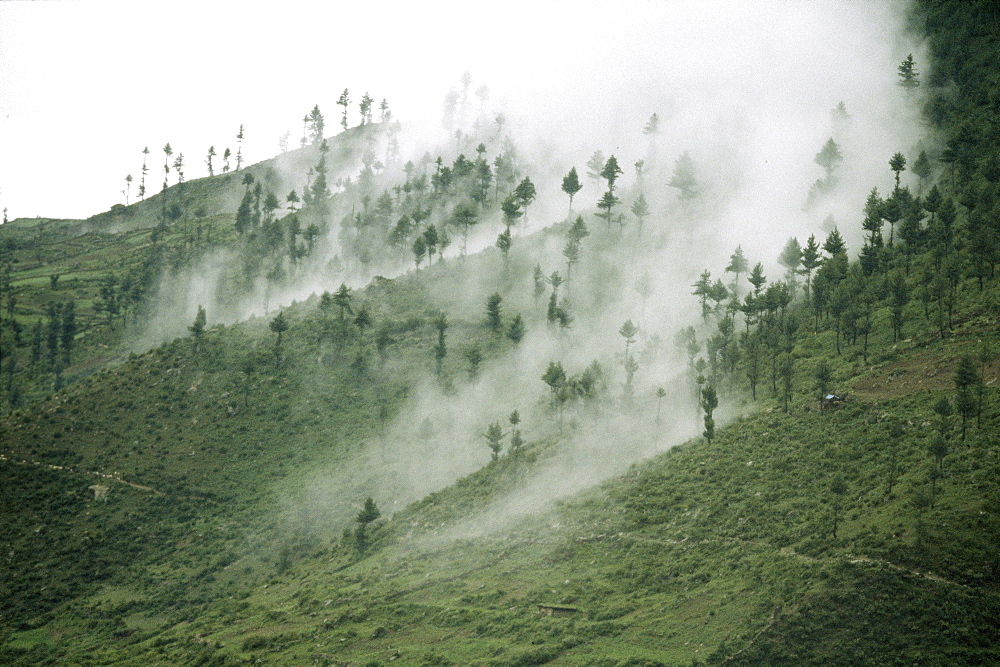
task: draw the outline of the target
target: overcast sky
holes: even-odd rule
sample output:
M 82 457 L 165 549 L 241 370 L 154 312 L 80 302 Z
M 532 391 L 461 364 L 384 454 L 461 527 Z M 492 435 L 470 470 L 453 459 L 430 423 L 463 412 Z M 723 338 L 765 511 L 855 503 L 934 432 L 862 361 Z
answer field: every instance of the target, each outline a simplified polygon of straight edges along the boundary
M 440 116 L 443 97 L 465 70 L 522 124 L 534 124 L 534 135 L 574 144 L 580 155 L 640 133 L 643 120 L 655 110 L 682 129 L 686 118 L 742 102 L 762 119 L 786 116 L 822 126 L 830 108 L 842 98 L 861 111 L 881 89 L 869 90 L 873 71 L 891 84 L 895 66 L 909 48 L 896 38 L 900 3 L 815 1 L 535 2 L 316 2 L 242 3 L 220 2 L 0 2 L 0 207 L 8 207 L 10 217 L 88 217 L 121 201 L 126 173 L 138 179 L 144 145 L 151 149 L 151 166 L 159 164 L 165 142 L 186 155 L 188 178 L 202 176 L 208 146 L 236 148 L 235 135 L 241 123 L 246 127 L 244 154 L 252 162 L 275 154 L 278 137 L 288 129 L 297 140 L 303 115 L 317 103 L 336 131 L 337 98 L 345 87 L 351 90 L 353 122 L 362 92 L 387 101 L 403 123 L 433 127 Z

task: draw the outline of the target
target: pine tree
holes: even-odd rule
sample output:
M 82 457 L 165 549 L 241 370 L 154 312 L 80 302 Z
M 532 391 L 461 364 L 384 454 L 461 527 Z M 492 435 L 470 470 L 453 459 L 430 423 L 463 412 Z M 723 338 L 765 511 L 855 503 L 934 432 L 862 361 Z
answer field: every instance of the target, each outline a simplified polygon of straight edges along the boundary
M 638 327 L 636 327 L 630 319 L 627 319 L 619 329 L 619 333 L 625 340 L 625 357 L 629 358 L 629 346 L 635 342 L 635 337 L 638 333 Z
M 504 199 L 501 205 L 501 210 L 503 217 L 503 221 L 509 233 L 510 229 L 523 214 L 518 199 L 512 194 Z
M 900 152 L 896 152 L 891 158 L 889 162 L 890 169 L 895 173 L 895 183 L 894 194 L 899 192 L 900 184 L 900 173 L 905 170 L 906 164 L 906 157 Z
M 647 201 L 645 198 L 644 193 L 640 192 L 637 198 L 631 207 L 631 211 L 638 221 L 638 236 L 641 241 L 642 229 L 645 217 L 649 215 L 649 209 Z
M 812 272 L 820 266 L 822 262 L 819 245 L 815 238 L 815 235 L 811 234 L 806 245 L 801 252 L 801 264 L 806 276 L 805 295 L 808 300 L 811 295 Z
M 601 172 L 605 165 L 605 159 L 601 150 L 596 150 L 586 164 L 587 170 L 587 177 L 593 180 L 599 180 L 601 177 Z
M 916 88 L 920 85 L 918 74 L 915 68 L 915 63 L 912 54 L 909 54 L 898 67 L 898 73 L 899 79 L 898 84 L 909 92 Z
M 416 264 L 418 269 L 420 268 L 420 262 L 424 261 L 424 257 L 427 253 L 427 245 L 424 241 L 423 235 L 419 236 L 413 240 L 413 244 L 410 249 L 413 251 L 413 259 Z
M 534 290 L 533 295 L 536 302 L 544 293 L 546 281 L 540 265 L 536 265 L 533 274 Z
M 71 365 L 72 352 L 75 342 L 77 330 L 75 302 L 71 300 L 63 304 L 61 311 L 60 334 L 60 341 L 63 354 L 63 362 L 65 366 Z
M 199 305 L 196 317 L 192 325 L 188 328 L 194 340 L 194 348 L 196 355 L 200 350 L 201 344 L 201 340 L 205 330 L 207 321 L 206 313 L 203 307 Z
M 289 324 L 283 313 L 279 312 L 269 323 L 269 329 L 277 335 L 275 346 L 275 353 L 276 365 L 280 365 L 282 360 L 282 339 L 283 335 L 289 328 Z
M 738 293 L 739 275 L 746 273 L 749 269 L 749 265 L 743 253 L 741 246 L 738 246 L 730 258 L 730 262 L 724 270 L 727 272 L 734 273 L 733 286 L 734 293 Z
M 434 325 L 438 332 L 438 341 L 433 350 L 435 361 L 435 372 L 440 378 L 443 370 L 443 362 L 447 353 L 446 336 L 446 332 L 449 326 L 445 313 L 441 313 L 434 319 Z
M 499 293 L 496 292 L 488 297 L 486 310 L 488 326 L 495 331 L 500 331 L 502 324 L 501 303 L 503 299 Z
M 496 241 L 496 247 L 501 251 L 505 264 L 509 258 L 509 254 L 512 244 L 512 239 L 509 227 L 499 234 Z
M 802 254 L 800 245 L 796 238 L 792 237 L 787 242 L 778 258 L 779 264 L 786 268 L 785 280 L 790 286 L 794 294 L 795 288 L 795 277 L 798 273 L 801 262 Z
M 346 314 L 353 314 L 352 303 L 353 298 L 349 287 L 343 282 L 333 297 L 333 301 L 339 310 L 339 319 L 343 322 L 345 318 Z
M 747 280 L 754 286 L 754 296 L 759 296 L 762 288 L 767 281 L 766 277 L 763 272 L 763 267 L 759 261 L 753 268 Z
M 343 112 L 341 124 L 344 131 L 348 130 L 348 109 L 350 102 L 349 92 L 346 87 L 336 103 L 343 107 Z
M 814 159 L 815 163 L 822 167 L 826 173 L 826 177 L 829 182 L 833 177 L 833 173 L 842 161 L 842 154 L 838 145 L 831 136 L 819 153 L 817 153 Z
M 504 435 L 501 426 L 497 420 L 488 426 L 486 433 L 484 433 L 484 437 L 487 441 L 491 454 L 492 460 L 497 461 L 502 450 L 502 442 Z
M 324 140 L 325 126 L 324 118 L 317 104 L 313 108 L 308 116 L 309 120 L 311 138 L 311 143 L 315 145 Z
M 623 170 L 621 169 L 615 156 L 611 154 L 601 171 L 600 174 L 607 182 L 608 188 L 609 191 L 613 192 L 615 187 L 616 182 L 619 176 L 623 175 Z
M 583 187 L 577 174 L 575 167 L 572 167 L 568 174 L 563 178 L 562 185 L 562 191 L 569 195 L 569 212 L 572 213 L 572 208 L 573 198 Z
M 145 180 L 148 172 L 147 161 L 147 157 L 150 152 L 147 145 L 142 151 L 143 155 L 143 162 L 141 170 L 141 179 L 139 189 L 139 193 L 140 199 L 144 201 L 146 190 Z
M 244 137 L 244 127 L 242 123 L 239 128 L 239 132 L 236 136 L 238 143 L 238 149 L 236 157 L 236 169 L 237 173 L 240 170 L 243 159 L 242 155 L 241 148 L 242 141 Z
M 715 424 L 713 416 L 714 411 L 718 406 L 718 399 L 716 390 L 714 386 L 709 383 L 701 392 L 701 399 L 700 403 L 701 407 L 704 412 L 704 420 L 705 430 L 703 434 L 706 439 L 710 442 L 714 439 L 715 431 Z
M 513 318 L 507 332 L 508 338 L 516 344 L 522 340 L 526 332 L 525 326 L 521 316 L 518 312 Z
M 360 125 L 370 124 L 372 121 L 372 105 L 374 101 L 367 92 L 363 96 L 362 101 L 359 103 L 359 107 L 361 116 Z
M 654 112 L 650 117 L 646 125 L 645 125 L 642 133 L 648 136 L 654 136 L 658 135 L 660 131 L 659 127 L 660 123 L 658 114 Z
M 679 196 L 682 202 L 688 202 L 697 197 L 698 189 L 695 167 L 692 159 L 686 150 L 678 159 L 675 165 L 675 169 L 672 177 L 668 185 L 679 189 Z
M 210 177 L 214 176 L 213 164 L 212 159 L 216 154 L 214 146 L 210 146 L 207 153 L 206 162 L 208 169 L 209 175 Z
M 369 496 L 366 500 L 363 508 L 355 518 L 355 522 L 358 524 L 353 535 L 357 551 L 363 553 L 367 548 L 369 543 L 368 530 L 369 525 L 381 517 L 381 513 L 373 499 Z
M 833 258 L 842 254 L 846 255 L 846 244 L 839 232 L 835 227 L 828 235 L 823 245 L 823 249 L 829 257 Z
M 527 208 L 534 200 L 536 196 L 536 190 L 534 185 L 528 177 L 525 177 L 518 185 L 515 189 L 513 195 L 517 202 L 520 208 L 524 210 L 525 222 L 527 219 Z
M 931 164 L 925 150 L 921 150 L 913 164 L 912 169 L 913 173 L 918 177 L 918 197 L 922 195 L 922 188 L 932 172 Z
M 960 360 L 955 373 L 954 381 L 956 389 L 955 406 L 962 420 L 962 441 L 964 442 L 966 438 L 967 420 L 976 416 L 979 407 L 977 398 L 978 394 L 978 389 L 981 384 L 982 380 L 977 371 L 974 361 L 970 355 L 963 355 Z
M 163 190 L 166 190 L 168 186 L 168 177 L 170 170 L 170 165 L 169 158 L 173 155 L 173 151 L 169 143 L 168 143 L 163 147 L 163 151 L 165 155 L 164 170 L 164 177 Z

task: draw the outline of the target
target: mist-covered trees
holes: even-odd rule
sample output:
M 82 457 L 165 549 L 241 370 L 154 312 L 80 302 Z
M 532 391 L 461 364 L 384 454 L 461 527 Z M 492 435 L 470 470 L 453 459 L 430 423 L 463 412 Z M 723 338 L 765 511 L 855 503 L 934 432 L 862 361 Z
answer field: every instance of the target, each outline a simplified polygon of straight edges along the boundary
M 738 296 L 739 288 L 739 276 L 746 273 L 749 269 L 749 265 L 740 245 L 736 249 L 730 257 L 730 263 L 725 267 L 725 272 L 734 274 L 732 289 L 734 296 Z
M 483 436 L 487 441 L 488 448 L 490 449 L 492 461 L 497 461 L 503 446 L 502 442 L 504 437 L 503 431 L 498 421 L 495 421 L 488 426 L 486 431 Z
M 567 268 L 566 281 L 570 280 L 573 265 L 580 260 L 581 246 L 582 240 L 588 236 L 589 232 L 583 219 L 582 216 L 578 216 L 567 232 L 567 239 L 566 244 L 563 249 L 563 255 L 567 262 Z
M 530 178 L 525 177 L 514 190 L 513 196 L 526 219 L 527 207 L 533 202 L 536 197 L 536 189 Z
M 238 132 L 236 136 L 238 147 L 236 158 L 236 172 L 240 171 L 243 159 L 242 152 L 242 141 L 244 137 L 244 128 L 243 124 L 240 124 Z
M 783 249 L 778 258 L 778 263 L 786 269 L 785 280 L 790 286 L 794 294 L 796 278 L 798 274 L 802 259 L 802 252 L 801 247 L 797 239 L 793 237 L 788 239 Z
M 309 137 L 309 141 L 314 145 L 316 145 L 323 141 L 325 132 L 325 120 L 317 104 L 313 108 L 308 115 L 306 125 L 308 129 L 307 133 Z
M 897 84 L 908 91 L 915 89 L 920 85 L 919 77 L 912 54 L 909 54 L 898 67 L 898 79 Z
M 341 124 L 344 131 L 348 130 L 348 108 L 351 101 L 348 90 L 346 87 L 338 99 L 337 104 L 343 107 Z
M 173 154 L 173 150 L 169 142 L 163 146 L 163 151 L 165 156 L 164 167 L 164 173 L 163 192 L 168 188 L 168 178 L 170 171 L 170 158 Z
M 194 349 L 196 354 L 200 351 L 203 336 L 205 331 L 207 319 L 206 313 L 203 307 L 199 305 L 195 319 L 189 330 L 194 340 Z
M 843 157 L 840 147 L 831 136 L 814 158 L 814 162 L 824 169 L 824 177 L 816 180 L 810 188 L 807 198 L 805 207 L 807 211 L 815 206 L 822 197 L 833 191 L 837 184 L 836 172 L 842 161 Z
M 147 158 L 150 152 L 147 145 L 142 149 L 143 161 L 141 169 L 141 176 L 139 188 L 139 198 L 144 201 L 146 192 L 146 187 L 145 182 L 148 171 L 147 162 Z
M 495 332 L 500 331 L 503 326 L 501 308 L 501 304 L 503 300 L 501 296 L 498 292 L 494 292 L 487 299 L 486 307 L 487 321 L 488 326 Z
M 365 501 L 364 505 L 355 518 L 357 525 L 353 535 L 356 548 L 360 552 L 364 552 L 367 548 L 369 544 L 368 530 L 370 525 L 376 521 L 381 517 L 381 512 L 372 498 L 368 497 Z
M 613 154 L 607 160 L 600 172 L 600 176 L 606 180 L 607 185 L 607 189 L 597 204 L 602 213 L 597 214 L 605 219 L 609 231 L 613 216 L 613 209 L 619 203 L 619 199 L 615 194 L 615 187 L 618 177 L 624 174 L 617 161 Z
M 918 178 L 918 196 L 922 195 L 924 184 L 930 176 L 932 172 L 932 168 L 930 160 L 925 150 L 921 150 L 917 157 L 913 162 L 912 171 Z
M 831 136 L 814 158 L 814 162 L 823 168 L 828 181 L 832 179 L 835 171 L 842 161 L 843 157 L 839 146 Z
M 588 178 L 596 181 L 602 178 L 601 173 L 605 166 L 605 159 L 602 151 L 596 150 L 586 164 L 587 174 Z
M 375 100 L 366 92 L 363 96 L 361 102 L 359 103 L 360 121 L 359 125 L 364 125 L 372 123 L 372 106 Z
M 676 161 L 674 171 L 668 185 L 678 190 L 679 197 L 682 203 L 688 203 L 698 196 L 698 183 L 694 161 L 686 150 Z
M 644 193 L 640 192 L 638 195 L 631 208 L 632 214 L 636 217 L 638 224 L 637 236 L 641 239 L 642 231 L 645 218 L 649 215 L 650 211 L 647 200 L 646 199 Z
M 433 350 L 433 354 L 435 361 L 435 373 L 440 377 L 442 374 L 444 360 L 447 354 L 446 336 L 446 332 L 449 326 L 447 318 L 444 313 L 440 313 L 434 320 L 434 326 L 438 333 L 437 342 Z

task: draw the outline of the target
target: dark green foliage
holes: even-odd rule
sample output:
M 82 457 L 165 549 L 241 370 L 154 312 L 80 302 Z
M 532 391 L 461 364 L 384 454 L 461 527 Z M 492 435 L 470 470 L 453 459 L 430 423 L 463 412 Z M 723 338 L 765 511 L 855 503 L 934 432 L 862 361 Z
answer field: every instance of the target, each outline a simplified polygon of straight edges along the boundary
M 965 441 L 968 420 L 976 416 L 980 408 L 978 398 L 980 394 L 978 390 L 982 381 L 976 369 L 975 363 L 970 355 L 962 355 L 956 370 L 954 379 L 955 389 L 955 410 L 961 417 L 961 440 Z
M 498 459 L 503 446 L 502 442 L 504 435 L 499 422 L 493 422 L 488 427 L 483 437 L 487 440 L 489 450 L 490 448 L 492 460 L 496 461 Z
M 912 54 L 909 54 L 899 66 L 897 69 L 899 78 L 898 85 L 908 90 L 908 91 L 920 86 L 919 75 L 915 68 L 915 63 Z
M 280 364 L 282 360 L 282 338 L 284 333 L 288 330 L 290 325 L 285 317 L 283 312 L 279 312 L 269 323 L 269 329 L 276 334 L 275 353 L 276 363 Z
M 833 174 L 842 161 L 843 157 L 839 146 L 831 137 L 824 145 L 820 152 L 815 155 L 814 162 L 824 169 L 828 180 L 833 178 Z
M 704 419 L 705 430 L 703 434 L 708 441 L 712 441 L 715 436 L 715 424 L 713 416 L 714 411 L 718 406 L 717 392 L 714 386 L 708 384 L 701 392 L 701 407 L 705 414 Z
M 936 58 L 924 87 L 939 104 L 947 149 L 939 183 L 922 202 L 900 185 L 879 212 L 880 224 L 900 225 L 895 247 L 868 233 L 865 271 L 828 237 L 828 258 L 811 268 L 802 249 L 810 302 L 794 299 L 786 281 L 758 284 L 746 300 L 721 304 L 737 292 L 706 278 L 707 323 L 677 339 L 692 372 L 678 397 L 642 384 L 633 401 L 619 403 L 597 366 L 543 377 L 571 437 L 593 439 L 610 461 L 618 443 L 588 421 L 625 408 L 637 424 L 648 424 L 655 410 L 688 408 L 710 388 L 743 417 L 726 426 L 706 417 L 704 435 L 500 532 L 466 538 L 483 512 L 496 512 L 559 456 L 571 453 L 536 394 L 519 398 L 534 440 L 526 444 L 512 415 L 509 454 L 414 504 L 402 493 L 392 499 L 392 519 L 378 527 L 356 520 L 356 500 L 374 488 L 396 491 L 383 450 L 428 364 L 436 290 L 449 288 L 450 265 L 372 283 L 333 319 L 333 294 L 281 311 L 298 334 L 286 338 L 287 357 L 277 369 L 269 361 L 269 318 L 206 330 L 197 366 L 185 339 L 130 358 L 114 345 L 145 317 L 139 295 L 169 268 L 197 259 L 192 209 L 168 192 L 177 222 L 119 238 L 128 263 L 102 265 L 84 293 L 68 265 L 49 254 L 16 267 L 17 305 L 5 291 L 2 374 L 6 416 L 0 502 L 4 570 L 0 577 L 0 662 L 7 664 L 179 664 L 381 662 L 532 664 L 991 664 L 997 661 L 997 508 L 990 436 L 996 432 L 995 387 L 974 379 L 996 373 L 991 357 L 965 361 L 977 339 L 992 340 L 996 299 L 991 111 L 988 5 L 918 2 L 916 12 L 937 35 L 927 42 Z M 405 259 L 413 241 L 463 199 L 474 203 L 485 222 L 501 213 L 481 193 L 479 160 L 456 160 L 438 198 L 416 186 L 420 166 L 407 173 L 410 189 L 388 190 L 377 180 L 337 185 L 337 198 L 357 205 L 359 218 L 343 221 L 343 253 L 329 271 L 374 270 L 386 258 L 375 239 L 388 240 Z M 248 282 L 280 283 L 298 270 L 296 221 L 274 218 L 267 194 L 282 186 L 255 172 L 263 188 L 249 187 L 246 232 L 236 239 L 232 212 L 211 222 L 218 239 L 240 251 Z M 482 336 L 481 295 L 455 293 L 452 331 L 490 362 L 513 349 L 501 336 Z M 527 271 L 541 257 L 527 236 L 523 254 L 494 276 L 511 311 L 531 304 Z M 622 257 L 597 240 L 573 275 L 572 297 L 583 308 L 608 304 L 588 288 L 589 274 Z M 75 359 L 82 370 L 65 367 L 67 305 L 56 306 L 46 277 L 62 271 L 58 298 L 76 303 Z M 449 428 L 435 413 L 433 428 L 413 428 L 412 461 Z M 813 407 L 816 388 L 849 391 L 847 400 L 820 415 Z M 524 175 L 512 152 L 495 172 L 507 191 Z M 983 421 L 959 447 L 950 414 Z M 571 617 L 541 617 L 534 606 L 546 602 L 578 607 Z M 501 262 L 489 253 L 467 261 L 466 276 Z M 58 395 L 44 401 L 29 377 L 43 373 L 46 391 L 66 380 Z M 445 324 L 437 328 L 443 385 L 466 383 L 443 370 Z M 309 205 L 301 211 L 301 226 L 325 234 L 327 221 L 310 216 Z M 560 281 L 552 281 L 554 321 L 565 322 L 567 306 L 556 294 Z M 95 481 L 112 488 L 101 501 L 87 495 Z M 578 333 L 558 343 L 593 334 L 583 309 Z M 540 266 L 533 277 L 536 299 L 546 290 Z M 509 336 L 520 340 L 525 321 L 515 316 Z M 404 214 L 412 216 L 395 238 L 389 227 Z M 751 373 L 756 406 L 743 406 Z M 84 237 L 80 247 L 101 250 L 101 239 Z M 139 487 L 89 474 L 111 472 Z M 813 326 L 795 329 L 808 307 Z M 369 364 L 372 337 L 381 362 Z M 609 273 L 608 290 L 626 285 Z M 634 359 L 656 353 L 651 341 Z M 260 249 L 274 242 L 282 258 Z M 943 341 L 926 334 L 940 324 Z M 45 266 L 32 277 L 23 266 Z
M 562 184 L 562 191 L 569 195 L 569 210 L 572 211 L 572 206 L 573 198 L 583 187 L 577 174 L 575 167 L 573 167 L 563 179 Z
M 490 328 L 496 332 L 500 331 L 503 325 L 502 319 L 501 306 L 502 298 L 497 291 L 488 297 L 486 307 L 487 323 Z
M 501 252 L 506 262 L 509 258 L 509 254 L 512 244 L 512 239 L 509 227 L 499 234 L 496 241 L 496 246 Z
M 478 346 L 474 346 L 465 352 L 465 357 L 469 365 L 469 374 L 470 378 L 475 379 L 478 375 L 479 367 L 483 359 L 482 351 Z
M 189 328 L 189 330 L 194 340 L 194 345 L 196 354 L 201 349 L 201 341 L 204 334 L 207 320 L 207 316 L 203 307 L 199 305 L 196 317 L 193 323 Z
M 513 318 L 507 332 L 508 338 L 516 344 L 522 340 L 526 332 L 526 328 L 520 314 L 518 313 Z
M 438 333 L 437 342 L 433 350 L 433 354 L 435 359 L 435 371 L 438 376 L 442 376 L 443 362 L 447 354 L 446 336 L 446 332 L 449 326 L 447 318 L 444 313 L 440 313 L 434 320 L 434 325 Z

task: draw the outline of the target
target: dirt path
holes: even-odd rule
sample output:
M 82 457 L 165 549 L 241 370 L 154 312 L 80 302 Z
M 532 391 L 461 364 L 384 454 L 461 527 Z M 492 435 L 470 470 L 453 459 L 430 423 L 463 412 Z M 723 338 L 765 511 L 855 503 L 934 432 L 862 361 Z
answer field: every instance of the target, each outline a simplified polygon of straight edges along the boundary
M 848 561 L 852 564 L 872 564 L 883 565 L 892 569 L 936 582 L 971 590 L 970 586 L 953 581 L 931 572 L 907 568 L 882 559 L 875 559 L 864 556 L 854 556 Z
M 78 470 L 72 467 L 49 464 L 23 459 L 14 459 L 4 454 L 0 454 L 0 461 L 7 462 L 15 465 L 32 466 L 37 466 L 52 470 L 61 471 L 89 476 L 121 484 L 156 495 L 163 496 L 168 494 L 152 487 L 134 483 L 111 474 L 94 471 L 90 471 Z
M 954 581 L 928 571 L 908 568 L 886 560 L 862 555 L 846 554 L 821 559 L 816 557 L 798 553 L 789 547 L 776 548 L 767 542 L 729 537 L 712 538 L 699 540 L 672 540 L 625 533 L 627 534 L 616 534 L 596 535 L 576 538 L 577 542 L 598 541 L 608 539 L 624 539 L 667 546 L 674 546 L 719 543 L 757 547 L 776 551 L 780 555 L 813 563 L 828 561 L 844 560 L 851 564 L 882 565 L 894 570 L 940 583 L 971 590 L 970 586 Z

